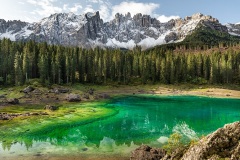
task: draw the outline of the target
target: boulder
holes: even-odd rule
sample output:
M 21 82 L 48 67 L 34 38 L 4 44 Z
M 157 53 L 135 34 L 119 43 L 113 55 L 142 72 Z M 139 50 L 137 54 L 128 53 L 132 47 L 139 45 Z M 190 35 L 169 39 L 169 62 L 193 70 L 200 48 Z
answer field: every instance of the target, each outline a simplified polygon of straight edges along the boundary
M 26 88 L 22 90 L 22 92 L 27 93 L 34 91 L 34 88 L 30 86 L 26 87 Z
M 12 118 L 12 117 L 5 113 L 0 113 L 0 120 L 11 120 Z
M 59 107 L 57 106 L 47 105 L 43 108 L 46 110 L 54 111 L 59 109 Z
M 231 124 L 226 125 L 222 128 L 218 129 L 218 130 L 202 139 L 196 144 L 190 147 L 184 155 L 183 154 L 182 160 L 187 160 L 191 159 L 194 160 L 203 159 L 207 159 L 210 157 L 219 157 L 223 159 L 226 158 L 236 160 L 240 159 L 240 122 L 236 122 Z
M 77 102 L 81 101 L 80 95 L 76 94 L 69 94 L 67 97 L 67 101 L 72 102 Z
M 101 93 L 101 94 L 96 95 L 95 94 L 94 99 L 109 99 L 111 97 L 109 95 L 105 93 Z
M 91 96 L 92 95 L 94 94 L 94 89 L 90 88 L 88 92 Z
M 12 104 L 14 105 L 19 104 L 19 100 L 16 98 L 11 99 L 7 100 L 7 103 Z
M 86 99 L 90 99 L 89 94 L 83 94 L 83 98 Z
M 69 91 L 69 89 L 65 88 L 53 88 L 55 89 L 51 89 L 51 90 L 47 92 L 52 93 L 58 94 L 63 93 L 68 93 Z
M 152 148 L 146 145 L 141 145 L 140 147 L 136 149 L 131 153 L 131 157 L 130 160 L 158 160 L 163 158 L 167 153 L 165 150 L 158 148 Z
M 42 91 L 38 89 L 36 89 L 32 92 L 36 95 L 38 95 L 42 94 Z
M 65 88 L 58 88 L 58 90 L 57 88 L 58 92 L 63 93 L 68 93 L 69 91 L 69 89 Z

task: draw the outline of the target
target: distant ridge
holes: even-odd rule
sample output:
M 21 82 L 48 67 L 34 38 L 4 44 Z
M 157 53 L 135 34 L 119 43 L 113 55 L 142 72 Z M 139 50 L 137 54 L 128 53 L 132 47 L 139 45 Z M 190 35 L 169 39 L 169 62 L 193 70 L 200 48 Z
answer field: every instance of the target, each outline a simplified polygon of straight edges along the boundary
M 57 13 L 45 18 L 38 22 L 34 23 L 30 23 L 18 21 L 5 21 L 4 19 L 0 19 L 0 39 L 7 38 L 13 41 L 26 41 L 33 40 L 37 42 L 46 42 L 50 44 L 68 46 L 77 46 L 87 48 L 93 48 L 98 46 L 104 48 L 104 47 L 115 48 L 124 48 L 131 49 L 137 45 L 142 47 L 144 49 L 150 48 L 158 45 L 170 43 L 180 42 L 191 35 L 194 31 L 203 26 L 215 31 L 228 35 L 236 36 L 240 37 L 240 27 L 239 23 L 222 25 L 216 18 L 199 13 L 183 18 L 176 19 L 162 24 L 159 20 L 148 15 L 143 15 L 140 13 L 132 16 L 130 13 L 124 15 L 117 13 L 113 20 L 104 23 L 100 16 L 99 11 L 92 13 L 88 13 L 80 15 L 76 15 L 73 13 Z

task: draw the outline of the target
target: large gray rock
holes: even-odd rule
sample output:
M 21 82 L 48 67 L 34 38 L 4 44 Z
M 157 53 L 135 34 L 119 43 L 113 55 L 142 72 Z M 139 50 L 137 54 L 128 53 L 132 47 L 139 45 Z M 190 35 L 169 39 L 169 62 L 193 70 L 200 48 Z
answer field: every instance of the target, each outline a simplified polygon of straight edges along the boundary
M 214 159 L 214 157 L 227 158 L 229 158 L 233 160 L 239 160 L 240 158 L 240 122 L 236 122 L 231 124 L 226 125 L 222 128 L 218 129 L 218 130 L 202 139 L 198 142 L 198 144 L 191 146 L 181 159 L 183 160 L 191 160 L 210 159 Z
M 77 102 L 81 101 L 80 95 L 76 94 L 70 94 L 67 96 L 67 100 L 70 102 Z
M 24 93 L 28 93 L 34 91 L 34 88 L 30 86 L 27 87 L 22 90 Z
M 19 104 L 19 100 L 16 98 L 11 98 L 13 99 L 9 99 L 8 98 L 7 103 L 12 104 L 14 105 Z

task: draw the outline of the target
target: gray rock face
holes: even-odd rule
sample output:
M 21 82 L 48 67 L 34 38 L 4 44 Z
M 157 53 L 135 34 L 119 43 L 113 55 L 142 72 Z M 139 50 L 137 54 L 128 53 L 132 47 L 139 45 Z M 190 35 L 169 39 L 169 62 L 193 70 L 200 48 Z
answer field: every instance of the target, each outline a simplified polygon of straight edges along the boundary
M 234 160 L 236 160 L 240 159 L 240 122 L 236 122 L 228 125 L 226 125 L 222 128 L 218 129 L 218 130 L 199 141 L 198 144 L 195 145 L 189 148 L 182 158 L 182 160 L 187 160 L 191 159 L 192 160 L 207 159 L 216 157 L 225 158 L 230 158 Z
M 63 13 L 55 14 L 43 19 L 39 22 L 30 24 L 25 22 L 17 21 L 6 21 L 0 18 L 0 38 L 9 38 L 14 41 L 24 41 L 33 40 L 37 42 L 47 42 L 48 44 L 52 44 L 68 46 L 77 46 L 87 48 L 99 46 L 101 47 L 124 48 L 128 48 L 130 49 L 138 45 L 145 49 L 151 47 L 161 44 L 182 40 L 194 30 L 198 25 L 204 25 L 216 30 L 223 32 L 228 32 L 234 34 L 240 34 L 240 25 L 229 24 L 227 27 L 220 24 L 218 20 L 210 16 L 206 16 L 200 13 L 181 19 L 170 20 L 169 22 L 163 23 L 156 19 L 148 15 L 143 15 L 140 13 L 132 16 L 130 13 L 124 15 L 117 13 L 114 19 L 109 22 L 104 23 L 100 16 L 99 11 L 94 13 L 88 13 L 81 15 L 76 15 L 72 13 Z
M 236 36 L 240 36 L 240 24 L 227 24 L 226 26 L 228 30 L 229 34 Z

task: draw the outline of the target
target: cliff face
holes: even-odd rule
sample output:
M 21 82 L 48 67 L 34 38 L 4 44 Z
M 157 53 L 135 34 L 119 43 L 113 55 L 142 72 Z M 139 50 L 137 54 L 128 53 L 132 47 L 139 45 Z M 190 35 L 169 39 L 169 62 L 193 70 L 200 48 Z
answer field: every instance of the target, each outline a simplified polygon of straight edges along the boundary
M 43 19 L 39 22 L 33 23 L 32 24 L 19 21 L 10 21 L 0 20 L 0 38 L 9 38 L 14 41 L 23 41 L 34 40 L 38 42 L 47 42 L 48 44 L 52 44 L 68 46 L 78 46 L 87 48 L 99 46 L 101 47 L 124 48 L 130 49 L 138 45 L 145 49 L 158 45 L 173 42 L 184 40 L 185 37 L 193 32 L 198 27 L 203 25 L 215 30 L 222 32 L 228 32 L 232 34 L 238 34 L 240 29 L 238 25 L 228 24 L 228 28 L 222 24 L 215 18 L 198 13 L 183 19 L 170 20 L 169 22 L 163 23 L 156 19 L 148 15 L 143 15 L 140 13 L 132 16 L 130 13 L 124 15 L 117 13 L 113 20 L 104 23 L 100 16 L 99 11 L 94 13 L 88 13 L 81 15 L 76 15 L 72 13 L 63 13 L 55 14 Z
M 227 158 L 233 160 L 239 160 L 240 158 L 240 122 L 236 122 L 231 124 L 226 125 L 222 128 L 221 128 L 209 135 L 200 140 L 197 144 L 193 145 L 186 149 L 181 148 L 176 150 L 168 156 L 167 152 L 162 149 L 151 148 L 151 147 L 145 145 L 138 148 L 134 151 L 132 153 L 131 160 L 170 160 L 174 159 L 189 160 L 217 160 L 223 158 Z

